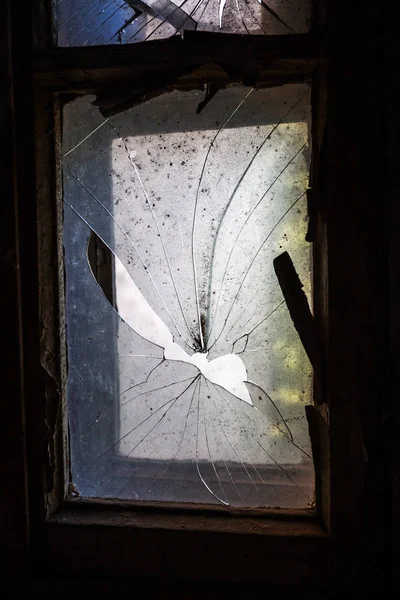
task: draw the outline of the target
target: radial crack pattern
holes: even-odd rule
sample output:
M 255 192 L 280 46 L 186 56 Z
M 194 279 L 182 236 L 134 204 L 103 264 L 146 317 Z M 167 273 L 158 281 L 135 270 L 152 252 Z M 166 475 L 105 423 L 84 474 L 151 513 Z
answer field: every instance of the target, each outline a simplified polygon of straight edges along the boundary
M 64 110 L 64 231 L 68 360 L 68 393 L 72 478 L 82 496 L 210 503 L 225 505 L 299 508 L 307 506 L 313 495 L 313 468 L 304 405 L 311 400 L 312 370 L 294 329 L 273 270 L 273 258 L 286 249 L 290 253 L 309 294 L 311 257 L 305 240 L 308 167 L 309 90 L 303 84 L 263 90 L 236 87 L 216 93 L 199 114 L 197 108 L 204 95 L 200 92 L 171 92 L 104 121 L 88 98 L 82 97 L 67 104 Z M 239 11 L 248 28 L 262 17 L 253 7 L 226 3 L 221 21 Z M 212 4 L 187 0 L 180 8 L 194 18 Z M 102 18 L 111 22 L 117 4 Z

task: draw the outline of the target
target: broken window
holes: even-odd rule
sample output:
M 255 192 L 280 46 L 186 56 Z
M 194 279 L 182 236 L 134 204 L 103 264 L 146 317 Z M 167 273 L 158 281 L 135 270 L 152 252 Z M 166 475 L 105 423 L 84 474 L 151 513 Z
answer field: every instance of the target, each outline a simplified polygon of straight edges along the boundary
M 310 0 L 303 0 L 296 2 L 289 0 L 175 0 L 97 0 L 59 0 L 56 5 L 55 16 L 58 46 L 84 46 L 133 43 L 142 41 L 166 38 L 186 30 L 194 30 L 216 32 L 267 35 L 302 33 L 309 31 L 310 13 Z
M 106 120 L 87 95 L 65 105 L 63 122 L 64 234 L 67 297 L 68 385 L 72 480 L 84 496 L 210 503 L 238 506 L 304 507 L 313 501 L 314 476 L 304 405 L 311 402 L 312 371 L 287 310 L 271 263 L 275 256 L 289 250 L 308 295 L 310 290 L 310 257 L 306 234 L 306 190 L 308 185 L 310 96 L 308 84 L 299 84 L 260 90 L 238 86 L 219 91 L 204 107 L 202 91 L 166 93 Z

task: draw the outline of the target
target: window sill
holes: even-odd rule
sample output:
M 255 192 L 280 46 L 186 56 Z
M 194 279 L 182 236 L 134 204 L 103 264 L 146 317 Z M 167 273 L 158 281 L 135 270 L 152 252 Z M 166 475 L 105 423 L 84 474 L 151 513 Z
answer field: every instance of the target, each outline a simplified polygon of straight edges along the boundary
M 329 578 L 331 546 L 329 536 L 312 511 L 261 510 L 247 509 L 228 510 L 224 507 L 197 507 L 193 505 L 148 504 L 144 503 L 73 498 L 66 501 L 60 511 L 51 517 L 46 523 L 43 547 L 47 550 L 41 558 L 46 568 L 59 573 L 66 570 L 80 575 L 96 573 L 102 576 L 138 576 L 222 581 L 227 580 L 293 584 L 320 583 L 326 585 Z
M 141 529 L 161 529 L 241 534 L 285 536 L 328 537 L 327 532 L 312 509 L 297 510 L 277 509 L 231 508 L 216 505 L 152 502 L 78 498 L 69 497 L 59 511 L 48 520 L 48 525 L 90 525 L 140 528 Z

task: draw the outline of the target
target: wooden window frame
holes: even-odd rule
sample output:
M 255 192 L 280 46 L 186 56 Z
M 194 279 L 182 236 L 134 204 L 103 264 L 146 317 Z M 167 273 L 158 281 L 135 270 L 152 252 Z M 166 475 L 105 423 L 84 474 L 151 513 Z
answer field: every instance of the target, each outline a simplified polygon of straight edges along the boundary
M 383 418 L 388 409 L 382 394 L 388 328 L 384 292 L 388 287 L 388 245 L 385 236 L 387 214 L 376 200 L 385 172 L 381 110 L 377 41 L 380 12 L 376 1 L 368 0 L 362 15 L 352 2 L 344 17 L 335 3 L 320 3 L 313 33 L 295 36 L 255 38 L 212 36 L 208 34 L 160 42 L 147 42 L 145 63 L 142 44 L 121 47 L 51 49 L 50 1 L 31 0 L 29 16 L 21 23 L 16 5 L 9 2 L 15 156 L 14 166 L 17 213 L 19 286 L 25 458 L 26 500 L 30 546 L 37 569 L 49 573 L 120 575 L 312 585 L 347 584 L 380 578 L 385 571 L 386 538 L 384 525 L 387 512 L 379 490 L 385 487 Z M 65 346 L 62 302 L 64 281 L 62 277 L 60 147 L 60 99 L 63 94 L 97 93 L 102 106 L 116 111 L 132 100 L 132 79 L 148 90 L 147 74 L 159 69 L 159 48 L 163 47 L 163 87 L 186 86 L 212 82 L 220 85 L 235 82 L 277 85 L 292 81 L 313 80 L 312 191 L 309 198 L 310 236 L 314 243 L 315 279 L 319 283 L 315 301 L 315 316 L 321 344 L 324 372 L 314 409 L 308 410 L 317 480 L 317 512 L 230 510 L 221 507 L 137 502 L 82 500 L 68 495 L 68 453 L 65 396 Z M 362 44 L 354 49 L 354 37 Z M 180 52 L 183 43 L 190 51 Z

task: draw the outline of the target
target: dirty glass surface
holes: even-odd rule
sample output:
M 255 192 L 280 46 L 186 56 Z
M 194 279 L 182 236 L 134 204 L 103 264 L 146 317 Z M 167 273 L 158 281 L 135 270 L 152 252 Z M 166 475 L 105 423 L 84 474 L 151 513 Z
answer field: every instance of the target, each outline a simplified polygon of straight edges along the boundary
M 83 46 L 133 43 L 147 40 L 166 38 L 186 30 L 212 31 L 214 32 L 268 35 L 303 33 L 309 30 L 310 20 L 310 0 L 128 0 L 60 0 L 55 4 L 54 18 L 59 46 Z
M 308 295 L 310 291 L 310 249 L 306 241 L 306 191 L 308 182 L 310 97 L 308 85 L 291 85 L 265 90 L 235 87 L 219 91 L 199 114 L 195 111 L 205 95 L 199 91 L 168 93 L 106 120 L 87 95 L 70 102 L 64 107 L 63 138 L 64 232 L 68 358 L 68 392 L 72 477 L 80 494 L 88 496 L 212 503 L 237 506 L 304 507 L 313 501 L 314 477 L 304 405 L 311 402 L 312 371 L 296 333 L 274 273 L 272 261 L 280 252 L 289 251 Z

